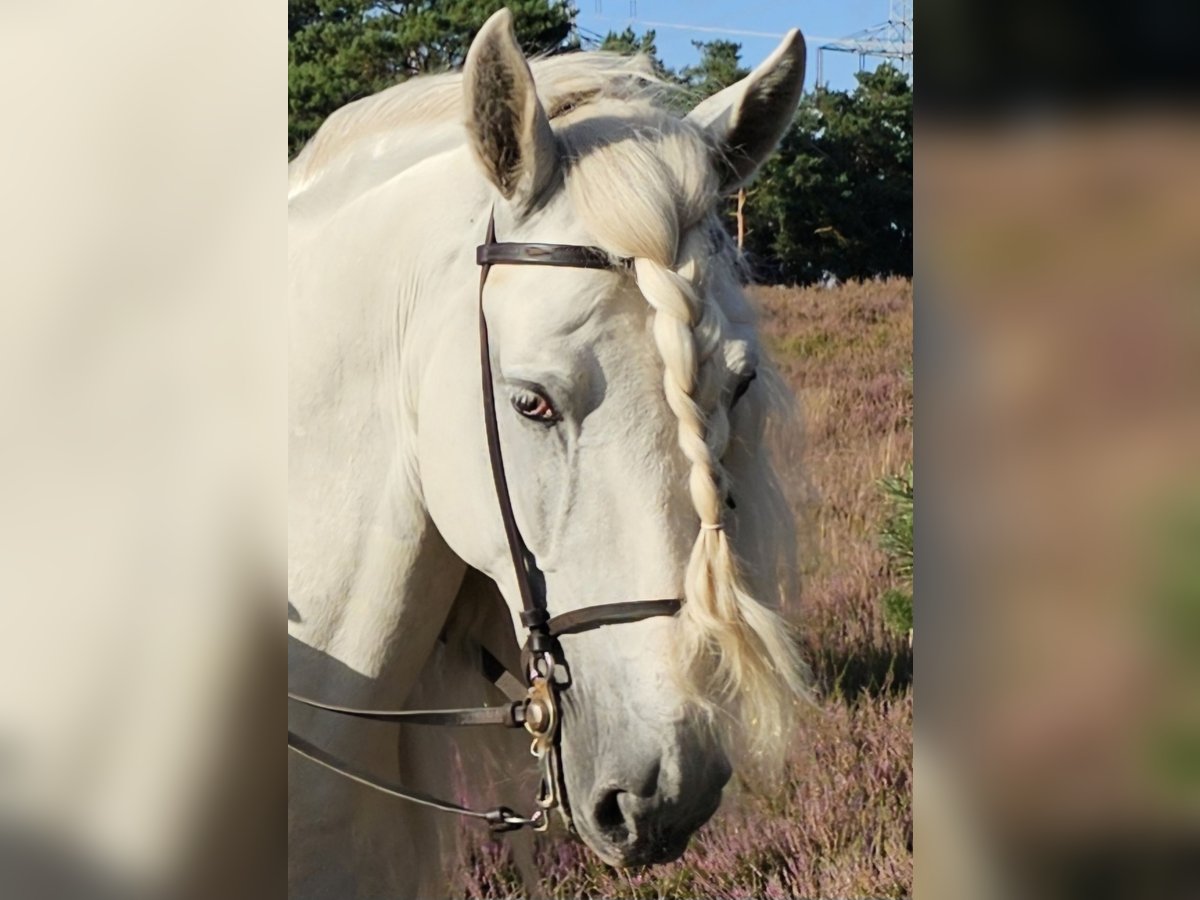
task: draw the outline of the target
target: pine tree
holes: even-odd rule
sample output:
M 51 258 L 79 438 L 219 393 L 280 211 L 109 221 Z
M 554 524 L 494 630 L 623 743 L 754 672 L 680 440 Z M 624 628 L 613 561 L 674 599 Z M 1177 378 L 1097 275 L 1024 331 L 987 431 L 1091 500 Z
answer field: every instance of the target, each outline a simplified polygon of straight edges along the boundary
M 697 65 L 682 68 L 679 79 L 701 99 L 714 94 L 735 83 L 749 74 L 749 70 L 741 66 L 740 54 L 741 44 L 724 40 L 715 40 L 710 42 L 692 41 L 693 46 L 700 51 L 701 57 Z
M 574 30 L 575 9 L 568 0 L 430 0 L 386 2 L 379 0 L 289 0 L 289 156 L 295 155 L 329 114 L 348 103 L 416 75 L 460 67 L 475 35 L 490 15 L 505 5 L 513 12 L 517 37 L 526 53 L 551 53 L 579 47 Z
M 757 271 L 765 280 L 815 282 L 830 274 L 842 280 L 892 274 L 911 276 L 913 243 L 912 216 L 912 88 L 906 76 L 887 64 L 872 72 L 858 73 L 858 87 L 852 92 L 819 89 L 803 98 L 795 123 L 776 154 L 764 166 L 750 192 L 748 245 Z

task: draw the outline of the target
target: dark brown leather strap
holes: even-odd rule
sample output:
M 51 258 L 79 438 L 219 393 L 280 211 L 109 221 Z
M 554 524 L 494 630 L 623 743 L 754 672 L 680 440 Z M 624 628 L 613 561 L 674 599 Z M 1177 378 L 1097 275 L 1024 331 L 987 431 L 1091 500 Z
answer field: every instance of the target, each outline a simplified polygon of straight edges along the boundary
M 486 678 L 512 701 L 518 703 L 524 703 L 527 696 L 526 686 L 521 679 L 507 668 L 498 658 L 485 648 L 481 647 L 480 657 L 481 671 Z
M 499 725 L 507 727 L 521 727 L 525 722 L 524 702 L 511 702 L 502 706 L 441 710 L 389 710 L 359 709 L 326 703 L 289 692 L 288 699 L 309 707 L 350 717 L 374 721 L 413 724 L 454 726 Z
M 682 607 L 681 601 L 676 599 L 651 600 L 597 605 L 561 614 L 550 619 L 548 626 L 550 633 L 555 637 L 568 634 L 578 633 L 607 625 L 631 623 L 648 618 L 664 616 L 674 616 Z
M 515 520 L 499 438 L 494 383 L 490 355 L 489 333 L 484 308 L 484 288 L 490 269 L 490 263 L 483 263 L 480 270 L 478 313 L 480 345 L 480 359 L 485 431 L 493 480 L 515 577 L 523 608 L 522 621 L 530 631 L 543 630 L 548 617 L 543 597 L 535 597 L 529 578 L 529 569 L 532 559 Z M 481 255 L 480 250 L 494 245 L 495 230 L 494 212 L 490 215 L 485 244 L 477 252 L 477 258 Z
M 498 243 L 490 241 L 476 248 L 476 261 L 479 266 L 488 266 L 498 264 L 551 266 L 590 269 L 619 269 L 632 267 L 632 260 L 625 258 L 615 258 L 599 248 L 586 246 L 534 243 Z M 494 220 L 489 232 L 494 236 Z
M 496 831 L 507 831 L 519 828 L 537 821 L 537 813 L 533 819 L 521 817 L 508 808 L 503 806 L 490 810 L 471 809 L 449 801 L 445 801 L 395 783 L 379 779 L 354 764 L 332 755 L 288 730 L 288 748 L 304 757 L 344 777 L 389 795 L 432 809 L 484 820 Z

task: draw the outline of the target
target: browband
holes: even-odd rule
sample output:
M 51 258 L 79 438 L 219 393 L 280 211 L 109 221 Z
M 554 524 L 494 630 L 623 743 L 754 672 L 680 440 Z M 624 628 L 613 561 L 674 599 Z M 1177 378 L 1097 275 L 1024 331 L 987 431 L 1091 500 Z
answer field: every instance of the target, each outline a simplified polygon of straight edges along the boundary
M 476 246 L 476 263 L 481 266 L 502 264 L 513 265 L 534 265 L 592 269 L 631 269 L 633 264 L 632 259 L 614 257 L 597 247 L 538 243 L 491 242 Z

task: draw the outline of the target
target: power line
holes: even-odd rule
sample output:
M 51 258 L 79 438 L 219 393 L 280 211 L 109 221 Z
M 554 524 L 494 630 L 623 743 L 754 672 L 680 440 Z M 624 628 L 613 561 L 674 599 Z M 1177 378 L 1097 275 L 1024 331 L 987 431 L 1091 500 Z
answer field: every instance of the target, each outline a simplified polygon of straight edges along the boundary
M 779 39 L 785 38 L 786 33 L 749 30 L 724 27 L 695 25 L 680 23 L 672 23 L 633 18 L 622 20 L 598 15 L 594 17 L 599 21 L 630 25 L 636 24 L 645 27 L 673 29 L 701 33 Z M 807 43 L 822 43 L 835 42 L 841 39 L 829 37 L 804 35 Z
M 629 13 L 630 19 L 636 18 L 637 14 L 637 4 L 636 0 L 629 0 Z M 598 14 L 602 12 L 602 0 L 595 0 L 594 12 Z
M 817 45 L 817 67 L 815 83 L 818 87 L 826 83 L 824 75 L 824 53 L 829 52 L 853 53 L 859 56 L 859 71 L 864 70 L 867 56 L 897 61 L 901 71 L 911 73 L 914 48 L 913 11 L 914 0 L 889 0 L 889 16 L 887 21 L 843 38 L 805 35 L 806 45 Z M 602 10 L 602 0 L 595 0 L 596 18 L 602 21 L 629 26 L 636 24 L 644 28 L 671 29 L 697 33 L 742 37 L 783 39 L 784 33 L 639 19 L 637 15 L 637 0 L 629 0 L 630 17 L 624 21 L 599 15 Z
M 820 86 L 825 83 L 824 72 L 824 55 L 826 51 L 835 52 L 854 53 L 858 55 L 860 72 L 865 68 L 865 59 L 869 56 L 897 61 L 902 72 L 911 72 L 914 42 L 913 19 L 913 0 L 889 0 L 889 17 L 886 22 L 869 28 L 843 39 L 824 39 L 817 51 L 817 62 L 816 85 Z

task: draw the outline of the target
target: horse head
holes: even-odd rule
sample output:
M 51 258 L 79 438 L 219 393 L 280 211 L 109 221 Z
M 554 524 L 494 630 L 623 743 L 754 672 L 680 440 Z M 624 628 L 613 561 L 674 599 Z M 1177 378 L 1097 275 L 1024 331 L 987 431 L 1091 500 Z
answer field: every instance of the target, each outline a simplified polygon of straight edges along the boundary
M 534 586 L 553 615 L 602 604 L 681 597 L 680 614 L 597 628 L 559 638 L 571 681 L 561 693 L 561 766 L 572 817 L 580 834 L 603 859 L 618 866 L 674 859 L 717 807 L 735 757 L 763 763 L 784 744 L 791 704 L 802 689 L 801 667 L 775 606 L 779 582 L 776 562 L 791 538 L 763 439 L 770 403 L 771 376 L 740 280 L 737 256 L 719 221 L 718 201 L 748 180 L 774 148 L 795 113 L 804 74 L 804 41 L 794 30 L 757 70 L 680 118 L 652 97 L 656 89 L 649 77 L 557 98 L 549 109 L 512 31 L 510 14 L 503 10 L 491 18 L 471 45 L 463 78 L 467 136 L 479 184 L 480 214 L 465 239 L 484 240 L 483 222 L 493 214 L 498 240 L 593 246 L 630 266 L 605 269 L 505 266 L 490 271 L 483 300 L 503 464 L 517 525 L 536 564 Z M 444 333 L 422 355 L 414 458 L 425 506 L 442 537 L 459 558 L 497 583 L 520 634 L 521 594 L 497 506 L 482 422 L 478 351 L 469 313 L 446 317 Z

